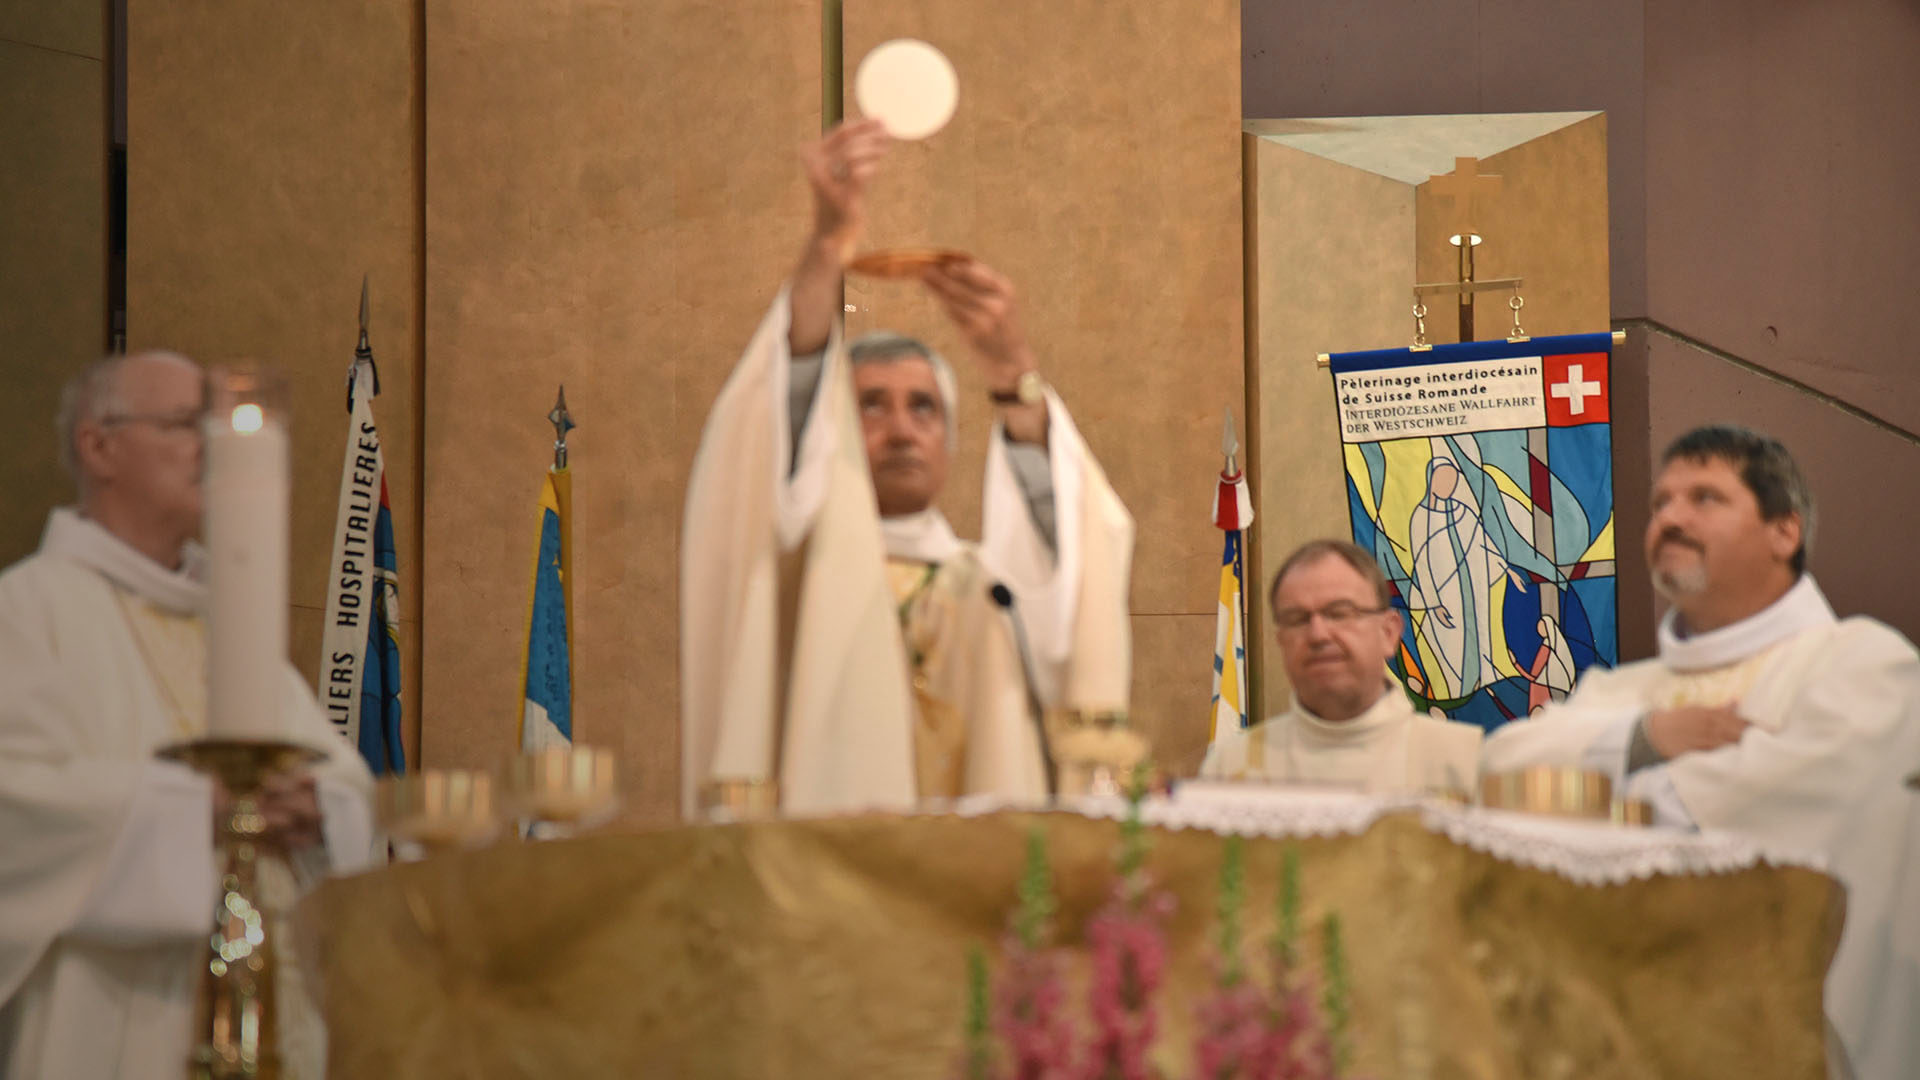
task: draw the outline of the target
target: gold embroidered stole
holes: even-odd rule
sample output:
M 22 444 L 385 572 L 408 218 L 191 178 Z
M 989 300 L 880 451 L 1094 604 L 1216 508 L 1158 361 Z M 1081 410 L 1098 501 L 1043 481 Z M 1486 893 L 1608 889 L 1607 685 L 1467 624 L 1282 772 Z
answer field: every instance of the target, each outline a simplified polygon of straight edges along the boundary
M 199 616 L 165 610 L 114 585 L 113 592 L 128 629 L 148 671 L 174 738 L 184 741 L 205 735 L 207 713 L 205 623 Z
M 964 718 L 955 703 L 945 698 L 941 676 L 946 672 L 955 620 L 954 599 L 941 583 L 941 565 L 889 558 L 885 567 L 897 606 L 915 706 L 913 741 L 918 796 L 922 799 L 956 797 L 964 793 L 966 735 Z

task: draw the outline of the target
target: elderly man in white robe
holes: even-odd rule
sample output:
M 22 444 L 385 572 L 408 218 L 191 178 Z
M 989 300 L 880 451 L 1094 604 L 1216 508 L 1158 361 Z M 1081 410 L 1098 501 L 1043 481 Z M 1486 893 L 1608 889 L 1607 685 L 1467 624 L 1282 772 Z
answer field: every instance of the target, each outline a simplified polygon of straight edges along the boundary
M 1110 711 L 1125 708 L 1131 671 L 1127 599 L 1133 523 L 1039 370 L 1007 279 L 975 260 L 944 261 L 921 270 L 920 280 L 967 340 L 985 378 L 994 415 L 986 465 L 982 542 L 960 541 L 935 505 L 946 478 L 959 408 L 953 375 L 932 348 L 895 334 L 874 334 L 848 345 L 841 340 L 843 266 L 864 228 L 866 193 L 889 144 L 879 123 L 844 123 L 802 152 L 816 217 L 802 256 L 709 415 L 690 484 L 682 538 L 683 811 L 691 816 L 713 805 L 750 805 L 797 813 L 910 808 L 925 801 L 979 794 L 1026 798 L 1046 795 L 1052 782 L 1040 714 L 1051 707 Z
M 1778 851 L 1819 855 L 1848 888 L 1846 925 L 1825 985 L 1825 1009 L 1840 1042 L 1828 1041 L 1833 1074 L 1876 1078 L 1920 1075 L 1920 800 L 1901 781 L 1920 764 L 1920 655 L 1897 631 L 1866 617 L 1837 618 L 1805 566 L 1815 518 L 1811 495 L 1795 463 L 1780 442 L 1745 429 L 1711 425 L 1683 435 L 1667 449 L 1656 481 L 1645 544 L 1654 587 L 1672 605 L 1658 627 L 1658 657 L 1611 670 L 1590 669 L 1568 701 L 1493 733 L 1483 753 L 1483 769 L 1500 772 L 1538 763 L 1582 766 L 1608 773 L 1632 795 L 1650 801 L 1661 823 L 1741 834 Z
M 1269 592 L 1277 639 L 1294 694 L 1289 709 L 1247 729 L 1218 731 L 1203 763 L 1200 777 L 1210 779 L 1337 785 L 1375 793 L 1472 792 L 1476 787 L 1481 728 L 1417 713 L 1386 667 L 1400 640 L 1401 616 L 1390 605 L 1390 589 L 1377 564 L 1365 551 L 1346 541 L 1318 540 L 1301 546 L 1280 565 Z
M 53 510 L 39 552 L 0 574 L 0 841 L 0 1075 L 11 1077 L 172 1078 L 184 1075 L 190 1049 L 194 998 L 219 895 L 213 831 L 228 798 L 214 782 L 180 765 L 154 759 L 156 749 L 206 734 L 204 590 L 200 577 L 201 447 L 198 424 L 205 385 L 197 365 L 175 354 L 151 353 L 97 362 L 69 385 L 60 412 L 61 454 L 79 484 L 78 506 Z M 287 666 L 283 710 L 287 737 L 330 754 L 313 772 L 276 778 L 261 803 L 266 821 L 308 873 L 363 864 L 371 848 L 367 772 L 355 753 L 333 734 L 308 686 Z M 311 1064 L 320 1059 L 318 1028 L 288 1016 L 291 1057 Z

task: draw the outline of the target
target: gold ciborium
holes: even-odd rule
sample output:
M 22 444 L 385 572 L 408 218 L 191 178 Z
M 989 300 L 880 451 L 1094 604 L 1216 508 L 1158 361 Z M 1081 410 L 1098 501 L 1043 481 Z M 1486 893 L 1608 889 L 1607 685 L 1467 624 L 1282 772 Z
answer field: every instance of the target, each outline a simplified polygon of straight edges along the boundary
M 395 840 L 416 846 L 427 856 L 482 846 L 496 838 L 502 826 L 494 798 L 494 778 L 484 770 L 432 769 L 401 776 L 382 777 L 375 790 L 375 814 L 383 830 Z
M 222 876 L 210 945 L 201 974 L 196 1006 L 196 1042 L 189 1061 L 189 1076 L 197 1080 L 273 1080 L 280 1076 L 276 998 L 277 911 L 271 909 L 262 894 L 260 868 L 269 861 L 284 862 L 286 853 L 269 834 L 259 803 L 260 790 L 266 778 L 321 760 L 326 755 L 310 747 L 284 742 L 229 739 L 204 739 L 161 749 L 159 757 L 183 763 L 218 780 L 231 797 L 227 815 L 216 823 L 216 854 Z
M 586 746 L 558 746 L 525 753 L 512 760 L 505 769 L 503 795 L 510 815 L 530 823 L 535 838 L 563 836 L 610 820 L 619 808 L 616 761 L 610 751 Z
M 1056 794 L 1063 797 L 1123 795 L 1138 766 L 1149 759 L 1152 750 L 1145 737 L 1130 728 L 1125 710 L 1081 710 L 1057 709 L 1046 712 L 1045 727 L 1056 780 Z
M 1645 802 L 1617 796 L 1610 777 L 1601 772 L 1570 767 L 1538 765 L 1519 770 L 1485 775 L 1480 781 L 1480 804 L 1488 808 L 1512 810 L 1541 815 L 1610 821 L 1616 824 L 1641 826 L 1651 824 L 1651 810 Z

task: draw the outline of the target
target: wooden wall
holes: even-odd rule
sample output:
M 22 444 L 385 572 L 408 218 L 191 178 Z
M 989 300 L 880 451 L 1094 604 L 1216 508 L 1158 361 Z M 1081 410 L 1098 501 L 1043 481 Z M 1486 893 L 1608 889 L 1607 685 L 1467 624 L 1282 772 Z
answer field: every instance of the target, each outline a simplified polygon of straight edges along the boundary
M 554 436 L 545 418 L 562 381 L 579 428 L 570 438 L 574 510 L 574 721 L 577 740 L 621 750 L 636 818 L 670 818 L 678 808 L 677 551 L 684 487 L 705 412 L 798 252 L 809 209 L 794 150 L 819 130 L 820 14 L 809 0 L 657 0 L 635 5 L 432 0 L 427 4 L 426 495 L 426 759 L 435 764 L 488 765 L 514 752 L 537 495 Z
M 130 6 L 128 32 L 128 348 L 166 347 L 208 363 L 250 359 L 277 365 L 291 378 L 294 474 L 290 650 L 297 669 L 315 677 L 347 420 L 345 378 L 354 351 L 361 277 L 371 285 L 371 339 L 384 391 L 373 405 L 386 456 L 400 577 L 403 684 L 410 760 L 417 760 L 420 695 L 420 579 L 432 570 L 419 542 L 419 260 L 420 250 L 417 65 L 418 18 L 409 0 L 347 0 L 280 7 L 181 0 Z
M 0 3 L 0 148 L 7 160 L 0 174 L 0 350 L 7 393 L 0 395 L 0 430 L 9 433 L 0 448 L 0 486 L 11 509 L 0 516 L 0 567 L 36 549 L 49 508 L 72 501 L 72 486 L 57 465 L 53 422 L 61 386 L 74 371 L 106 350 L 108 91 L 106 7 L 102 0 L 59 0 L 44 4 Z

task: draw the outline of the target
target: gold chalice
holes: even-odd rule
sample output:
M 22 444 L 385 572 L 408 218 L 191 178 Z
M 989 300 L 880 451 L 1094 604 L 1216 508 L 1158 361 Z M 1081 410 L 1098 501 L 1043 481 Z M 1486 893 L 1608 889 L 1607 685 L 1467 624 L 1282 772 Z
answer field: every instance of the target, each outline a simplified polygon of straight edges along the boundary
M 1060 796 L 1123 796 L 1137 767 L 1151 756 L 1151 746 L 1145 738 L 1130 727 L 1124 710 L 1060 710 L 1048 710 L 1045 725 Z
M 525 753 L 509 762 L 505 773 L 504 796 L 513 816 L 531 822 L 537 835 L 564 835 L 611 820 L 619 806 L 616 763 L 611 751 L 585 746 L 560 746 Z
M 381 827 L 394 839 L 417 846 L 430 855 L 483 846 L 496 838 L 502 825 L 493 796 L 493 776 L 478 770 L 432 769 L 401 776 L 383 777 L 376 786 L 375 811 Z

